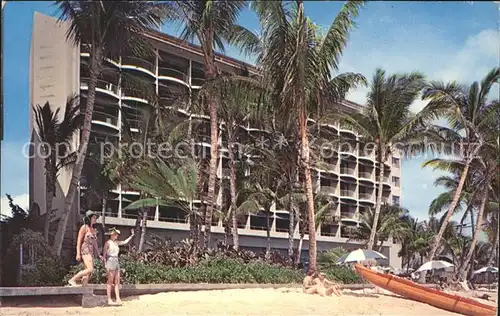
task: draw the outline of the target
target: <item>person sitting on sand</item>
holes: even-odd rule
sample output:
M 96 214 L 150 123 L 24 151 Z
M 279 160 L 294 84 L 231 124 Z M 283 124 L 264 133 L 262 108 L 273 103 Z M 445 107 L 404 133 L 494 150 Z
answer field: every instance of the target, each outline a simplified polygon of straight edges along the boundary
M 134 229 L 131 230 L 131 234 L 126 240 L 122 241 L 118 241 L 117 239 L 121 232 L 115 228 L 111 228 L 107 234 L 111 236 L 105 244 L 103 248 L 103 252 L 105 260 L 105 267 L 107 271 L 107 296 L 109 305 L 121 305 L 120 292 L 119 294 L 120 280 L 120 267 L 118 258 L 119 252 L 119 246 L 128 244 L 134 236 Z M 113 286 L 115 292 L 116 300 L 116 304 L 112 300 L 111 294 Z
M 316 292 L 316 289 L 312 289 L 313 287 L 313 282 L 315 278 L 315 274 L 314 270 L 308 270 L 305 277 L 303 281 L 303 291 L 304 293 L 313 294 Z
M 76 250 L 76 261 L 83 261 L 84 269 L 80 271 L 68 281 L 69 286 L 77 286 L 76 281 L 80 279 L 82 280 L 82 285 L 86 285 L 92 274 L 94 269 L 94 258 L 98 256 L 97 232 L 94 226 L 99 215 L 90 210 L 86 212 L 84 220 L 84 225 L 81 226 L 78 235 Z
M 313 285 L 317 286 L 319 290 L 318 291 L 321 296 L 328 295 L 329 297 L 332 293 L 338 296 L 342 296 L 340 289 L 340 288 L 337 283 L 327 279 L 325 275 L 325 274 L 320 272 L 314 280 Z

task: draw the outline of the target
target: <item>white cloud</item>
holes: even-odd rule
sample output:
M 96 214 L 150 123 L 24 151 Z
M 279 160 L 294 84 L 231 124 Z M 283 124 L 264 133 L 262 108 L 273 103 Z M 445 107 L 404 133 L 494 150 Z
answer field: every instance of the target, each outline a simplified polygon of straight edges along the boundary
M 25 210 L 28 210 L 29 200 L 29 195 L 27 194 L 21 194 L 23 195 L 13 196 L 12 195 L 13 203 L 18 205 Z M 5 196 L 5 195 L 1 197 L 0 204 L 1 210 L 0 208 L 0 213 L 3 215 L 7 216 L 11 216 L 12 214 L 11 210 L 7 196 Z
M 500 40 L 499 31 L 492 29 L 485 29 L 467 39 L 460 47 L 441 36 L 435 28 L 425 27 L 420 28 L 418 34 L 409 34 L 415 32 L 415 28 L 392 30 L 386 37 L 391 39 L 390 43 L 383 41 L 378 34 L 371 34 L 364 29 L 362 33 L 353 34 L 351 42 L 346 49 L 339 68 L 340 72 L 354 71 L 364 74 L 369 81 L 377 66 L 383 69 L 388 73 L 419 71 L 425 74 L 429 80 L 456 81 L 469 85 L 474 81 L 480 81 L 489 70 L 498 65 L 498 57 L 500 53 Z M 347 99 L 364 104 L 368 88 L 364 87 L 350 92 Z M 412 106 L 412 111 L 419 111 L 428 103 L 418 99 Z M 492 89 L 492 93 L 498 94 L 498 89 Z

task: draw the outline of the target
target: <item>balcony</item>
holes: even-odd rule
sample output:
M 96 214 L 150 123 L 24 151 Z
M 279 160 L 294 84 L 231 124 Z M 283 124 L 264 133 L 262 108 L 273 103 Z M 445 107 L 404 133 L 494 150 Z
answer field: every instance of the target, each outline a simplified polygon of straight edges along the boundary
M 189 83 L 187 74 L 179 70 L 171 68 L 167 68 L 163 67 L 162 68 L 158 68 L 158 75 L 159 77 L 163 77 L 174 78 L 179 80 L 186 84 L 188 84 Z
M 191 86 L 194 87 L 199 87 L 203 86 L 203 85 L 205 81 L 205 79 L 203 78 L 191 78 Z
M 355 209 L 341 209 L 341 218 L 344 219 L 357 220 L 356 211 Z
M 384 183 L 389 183 L 389 176 L 383 176 L 382 179 Z M 379 182 L 380 176 L 376 176 L 376 181 Z
M 355 197 L 356 193 L 355 190 L 351 190 L 345 189 L 340 191 L 341 194 L 340 195 L 344 197 Z
M 330 194 L 335 195 L 337 191 L 337 188 L 333 186 L 327 186 L 321 185 L 320 188 L 320 192 L 324 194 Z
M 108 125 L 112 125 L 114 127 L 118 128 L 118 119 L 116 116 L 103 112 L 98 111 L 94 111 L 92 117 L 92 122 L 95 123 L 104 123 Z
M 102 80 L 98 79 L 97 81 L 96 90 L 110 94 L 114 96 L 118 97 L 119 93 L 119 89 L 118 85 Z M 84 89 L 88 90 L 90 78 L 84 77 L 82 78 L 81 79 L 81 88 Z
M 372 193 L 360 192 L 359 193 L 359 199 L 366 200 L 372 200 L 373 196 L 373 194 Z
M 358 175 L 359 178 L 370 179 L 372 178 L 372 172 L 366 171 L 360 171 L 359 170 Z
M 154 75 L 156 72 L 156 66 L 152 63 L 148 61 L 141 58 L 135 57 L 122 57 L 122 67 L 136 69 L 145 70 L 150 73 Z
M 354 175 L 355 173 L 355 168 L 351 167 L 349 167 L 341 166 L 340 168 L 340 172 L 341 174 Z

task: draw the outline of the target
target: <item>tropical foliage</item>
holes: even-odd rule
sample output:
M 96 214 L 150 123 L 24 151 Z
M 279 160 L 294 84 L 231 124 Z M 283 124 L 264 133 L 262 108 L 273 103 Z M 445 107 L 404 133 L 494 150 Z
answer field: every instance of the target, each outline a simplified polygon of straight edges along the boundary
M 278 216 L 276 210 L 286 210 L 288 223 L 288 257 L 282 260 L 283 264 L 298 263 L 306 234 L 309 248 L 309 267 L 315 270 L 317 263 L 316 235 L 319 227 L 340 221 L 337 201 L 316 189 L 315 170 L 329 163 L 321 155 L 317 140 L 341 141 L 340 136 L 325 135 L 325 124 L 349 129 L 357 133 L 356 146 L 373 144 L 375 163 L 375 205 L 356 212 L 359 225 L 348 230 L 350 240 L 381 250 L 391 239 L 401 243 L 400 255 L 406 268 L 415 267 L 427 260 L 444 256 L 458 267 L 457 277 L 463 279 L 473 265 L 498 263 L 498 249 L 484 260 L 482 253 L 498 248 L 498 166 L 500 101 L 489 99 L 489 92 L 500 79 L 500 68 L 492 69 L 482 81 L 466 87 L 455 83 L 427 82 L 420 72 L 388 74 L 382 69 L 376 70 L 370 83 L 365 105 L 361 111 L 341 111 L 337 106 L 351 89 L 369 83 L 360 73 L 338 73 L 342 55 L 364 1 L 346 1 L 325 33 L 307 17 L 303 1 L 251 1 L 250 6 L 260 22 L 260 34 L 255 34 L 236 23 L 247 1 L 191 1 L 156 2 L 57 1 L 62 19 L 69 23 L 68 38 L 76 44 L 89 44 L 88 91 L 82 95 L 83 126 L 78 149 L 74 157 L 71 183 L 52 248 L 59 256 L 71 208 L 84 166 L 96 158 L 89 144 L 98 79 L 113 71 L 104 66 L 106 60 L 127 56 L 155 56 L 151 44 L 144 35 L 153 33 L 155 28 L 165 22 L 181 24 L 182 40 L 199 44 L 203 59 L 205 81 L 200 90 L 186 93 L 166 102 L 154 91 L 123 72 L 117 74 L 123 84 L 138 91 L 150 104 L 140 112 L 142 122 L 133 129 L 122 111 L 120 145 L 138 142 L 145 147 L 148 140 L 179 142 L 187 138 L 188 145 L 181 154 L 165 157 L 137 157 L 132 150 L 120 150 L 106 159 L 105 164 L 93 169 L 95 184 L 87 194 L 100 201 L 117 184 L 140 192 L 140 198 L 122 210 L 138 209 L 136 226 L 142 225 L 138 249 L 125 259 L 132 272 L 124 277 L 127 282 L 222 282 L 232 277 L 242 282 L 291 282 L 297 280 L 297 271 L 287 270 L 281 275 L 271 263 L 278 256 L 272 252 L 270 219 Z M 385 204 L 384 184 L 391 159 L 400 151 L 407 159 L 423 151 L 436 151 L 454 158 L 430 160 L 424 165 L 450 172 L 435 182 L 447 189 L 430 204 L 428 221 L 417 221 L 402 206 Z M 151 244 L 145 239 L 148 210 L 158 206 L 179 209 L 190 226 L 190 241 L 182 247 L 165 244 Z M 248 214 L 264 217 L 267 238 L 266 250 L 262 259 L 246 259 L 239 246 L 238 228 L 248 226 Z M 71 137 L 70 123 L 59 122 L 47 106 L 38 108 L 40 137 L 53 144 Z M 230 74 L 218 68 L 216 50 L 223 51 L 228 44 L 255 58 L 257 66 L 250 71 L 245 65 Z M 225 233 L 225 252 L 233 253 L 222 258 L 210 254 L 212 222 L 221 220 Z M 210 137 L 210 155 L 198 155 L 198 128 L 208 126 Z M 335 269 L 331 263 L 341 251 L 332 250 L 320 255 L 318 263 L 324 270 Z M 46 163 L 47 175 L 54 179 L 59 162 L 48 159 Z M 420 97 L 429 103 L 415 114 L 412 106 Z M 425 140 L 435 140 L 444 144 L 438 148 L 426 148 Z M 490 236 L 487 243 L 480 242 L 479 235 L 484 231 Z M 435 120 L 445 118 L 448 126 L 435 126 Z M 70 120 L 76 120 L 77 110 L 67 112 Z M 462 215 L 459 224 L 451 220 L 454 214 Z M 356 280 L 348 270 L 337 273 Z M 465 226 L 473 227 L 471 236 L 467 236 Z M 228 168 L 223 162 L 220 173 L 219 161 L 229 160 Z

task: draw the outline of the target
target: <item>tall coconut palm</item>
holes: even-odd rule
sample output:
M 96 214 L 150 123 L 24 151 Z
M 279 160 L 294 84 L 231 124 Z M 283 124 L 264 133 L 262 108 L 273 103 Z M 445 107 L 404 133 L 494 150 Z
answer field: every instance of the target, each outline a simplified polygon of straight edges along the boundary
M 435 216 L 448 209 L 449 205 L 453 200 L 455 193 L 459 183 L 460 173 L 463 168 L 460 168 L 459 172 L 452 176 L 442 176 L 437 178 L 434 182 L 434 186 L 442 186 L 448 190 L 439 195 L 433 200 L 431 202 L 429 209 L 429 216 Z M 474 234 L 474 217 L 476 192 L 473 188 L 473 184 L 469 182 L 465 184 L 465 185 L 459 200 L 459 203 L 455 209 L 455 213 L 462 211 L 464 211 L 460 223 L 460 233 L 465 224 L 468 215 L 470 217 L 472 228 L 472 234 Z M 423 167 L 435 163 L 434 159 L 424 163 Z
M 494 68 L 484 77 L 481 83 L 475 82 L 469 87 L 459 85 L 454 82 L 446 84 L 439 82 L 431 82 L 424 90 L 422 98 L 429 101 L 428 107 L 444 110 L 445 116 L 450 126 L 448 133 L 451 137 L 448 138 L 455 150 L 460 147 L 459 158 L 464 161 L 464 168 L 461 173 L 460 180 L 453 199 L 450 204 L 445 218 L 444 225 L 435 237 L 435 241 L 430 256 L 434 257 L 438 248 L 445 229 L 453 214 L 453 213 L 459 202 L 460 196 L 467 178 L 471 164 L 478 154 L 484 144 L 483 128 L 488 124 L 495 112 L 487 110 L 495 104 L 498 104 L 498 101 L 489 102 L 488 96 L 492 86 L 500 81 L 500 68 Z
M 368 249 L 373 249 L 382 204 L 384 165 L 395 150 L 410 150 L 415 151 L 423 148 L 415 144 L 422 142 L 425 129 L 424 123 L 436 115 L 426 107 L 417 114 L 412 113 L 410 109 L 411 104 L 415 101 L 424 85 L 424 75 L 417 72 L 406 74 L 395 74 L 387 76 L 385 71 L 381 69 L 376 69 L 367 98 L 366 107 L 360 112 L 350 113 L 340 116 L 341 124 L 348 126 L 360 135 L 365 144 L 375 144 L 378 169 L 378 194 L 376 198 L 376 203 L 373 223 L 369 240 L 367 245 Z M 409 155 L 415 152 L 408 152 Z
M 66 196 L 64 209 L 59 223 L 53 247 L 53 251 L 58 255 L 60 254 L 66 229 L 68 219 L 74 200 L 86 156 L 90 133 L 92 116 L 95 100 L 97 80 L 102 71 L 104 58 L 109 57 L 116 58 L 128 52 L 132 52 L 139 55 L 152 54 L 153 50 L 151 43 L 142 35 L 148 30 L 159 26 L 165 18 L 167 13 L 166 6 L 155 1 L 144 2 L 140 1 L 118 2 L 98 1 L 76 1 L 60 0 L 55 3 L 59 7 L 60 15 L 60 20 L 68 22 L 69 26 L 67 34 L 67 38 L 76 45 L 83 43 L 90 45 L 89 80 L 87 97 L 85 107 L 84 120 L 76 159 L 68 192 Z
M 205 85 L 200 92 L 201 99 L 212 99 L 216 101 L 218 105 L 218 116 L 224 124 L 224 129 L 226 134 L 227 148 L 229 157 L 230 181 L 230 188 L 229 192 L 230 198 L 229 214 L 231 219 L 231 223 L 233 240 L 233 247 L 237 250 L 239 246 L 238 237 L 237 214 L 236 215 L 237 203 L 237 155 L 241 156 L 244 152 L 241 142 L 237 142 L 240 138 L 240 134 L 244 132 L 241 126 L 242 122 L 248 121 L 256 118 L 261 91 L 260 83 L 258 81 L 251 79 L 243 73 L 242 75 L 221 76 Z
M 401 241 L 408 228 L 404 219 L 408 212 L 407 210 L 395 205 L 384 204 L 381 208 L 379 220 L 379 225 L 377 225 L 377 231 L 375 237 L 374 248 L 378 251 L 382 250 L 383 242 L 386 241 L 390 237 L 396 238 Z M 352 227 L 350 234 L 351 234 L 350 239 L 367 241 L 369 240 L 374 222 L 374 212 L 372 208 L 370 208 L 360 216 L 360 223 L 359 227 Z
M 243 47 L 247 51 L 259 51 L 258 62 L 264 73 L 264 81 L 270 92 L 274 112 L 286 120 L 299 131 L 300 152 L 301 156 L 300 162 L 304 175 L 304 186 L 307 197 L 307 209 L 309 218 L 314 218 L 314 198 L 312 185 L 307 122 L 311 114 L 321 113 L 324 109 L 333 107 L 335 102 L 339 102 L 349 90 L 364 82 L 364 78 L 361 74 L 348 73 L 335 76 L 343 50 L 347 44 L 349 33 L 363 3 L 362 1 L 348 1 L 342 8 L 324 36 L 320 36 L 318 28 L 306 17 L 303 0 L 285 2 L 271 1 L 255 1 L 251 3 L 260 20 L 262 32 L 261 37 L 253 36 L 254 40 L 249 40 L 248 33 L 241 37 L 249 44 Z M 309 265 L 313 270 L 316 266 L 316 255 L 315 220 L 309 220 Z
M 500 120 L 498 116 L 494 118 L 493 123 L 483 127 L 484 138 L 485 144 L 481 148 L 478 159 L 481 166 L 480 171 L 474 174 L 474 183 L 476 187 L 480 187 L 480 203 L 475 230 L 469 250 L 465 259 L 457 273 L 457 277 L 461 280 L 465 280 L 469 268 L 469 264 L 475 251 L 475 247 L 478 241 L 479 234 L 484 228 L 483 222 L 485 217 L 485 210 L 487 210 L 487 205 L 493 189 L 492 183 L 500 171 L 500 159 L 497 157 L 500 150 L 500 133 L 498 129 Z M 500 103 L 497 102 L 494 106 L 499 107 L 493 112 L 498 115 L 500 108 Z
M 200 45 L 204 56 L 205 76 L 207 81 L 209 82 L 217 77 L 219 72 L 215 60 L 216 49 L 224 50 L 224 41 L 228 41 L 234 31 L 245 29 L 235 24 L 240 12 L 245 7 L 246 1 L 220 0 L 209 1 L 197 0 L 188 0 L 186 1 L 175 1 L 171 2 L 171 19 L 183 26 L 181 38 L 192 41 L 196 39 Z M 205 227 L 204 232 L 204 248 L 209 247 L 210 241 L 211 226 L 215 199 L 215 190 L 217 174 L 217 169 L 219 152 L 218 148 L 219 132 L 218 112 L 217 114 L 218 104 L 215 98 L 208 97 L 206 103 L 210 114 L 211 145 L 209 175 L 208 186 L 208 205 L 204 222 Z
M 83 121 L 83 116 L 81 115 L 77 96 L 69 96 L 66 102 L 63 119 L 59 118 L 60 108 L 55 109 L 47 102 L 42 106 L 38 105 L 34 107 L 34 112 L 37 135 L 44 151 L 46 187 L 46 196 L 45 215 L 44 238 L 49 243 L 49 233 L 50 219 L 52 215 L 52 210 L 53 199 L 56 194 L 57 175 L 62 168 L 74 162 L 75 155 L 70 145 L 74 135 L 79 129 Z

